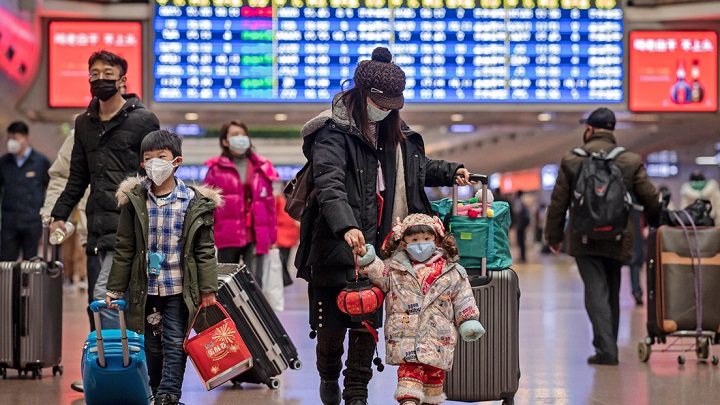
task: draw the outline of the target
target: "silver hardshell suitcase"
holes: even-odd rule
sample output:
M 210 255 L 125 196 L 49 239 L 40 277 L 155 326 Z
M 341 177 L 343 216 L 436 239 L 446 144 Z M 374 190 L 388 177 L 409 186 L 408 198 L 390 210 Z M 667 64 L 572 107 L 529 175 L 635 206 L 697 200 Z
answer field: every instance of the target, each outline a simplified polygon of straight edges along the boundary
M 517 274 L 511 269 L 488 272 L 483 259 L 481 269 L 467 269 L 471 285 L 480 313 L 480 321 L 486 330 L 486 334 L 475 342 L 465 342 L 460 339 L 455 349 L 453 368 L 446 373 L 444 388 L 448 400 L 470 402 L 502 400 L 503 405 L 512 405 L 519 386 L 520 371 L 519 366 L 519 304 L 520 292 Z M 487 176 L 471 175 L 471 180 L 482 182 L 484 202 L 487 189 Z M 456 214 L 457 198 L 457 187 L 453 189 L 453 214 Z
M 16 262 L 0 262 L 0 374 L 2 374 L 3 379 L 6 378 L 6 369 L 13 366 L 13 349 L 14 345 L 13 334 L 13 272 Z

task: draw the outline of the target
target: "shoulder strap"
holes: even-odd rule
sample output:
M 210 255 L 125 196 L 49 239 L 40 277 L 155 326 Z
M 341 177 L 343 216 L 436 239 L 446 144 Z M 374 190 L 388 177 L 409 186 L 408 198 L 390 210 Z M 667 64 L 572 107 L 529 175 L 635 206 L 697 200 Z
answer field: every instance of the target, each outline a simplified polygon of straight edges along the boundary
M 583 157 L 587 157 L 589 156 L 588 152 L 581 148 L 575 148 L 571 151 L 574 153 L 579 156 Z
M 612 160 L 616 159 L 619 155 L 625 152 L 627 150 L 623 147 L 617 146 L 609 152 L 606 156 L 607 160 Z

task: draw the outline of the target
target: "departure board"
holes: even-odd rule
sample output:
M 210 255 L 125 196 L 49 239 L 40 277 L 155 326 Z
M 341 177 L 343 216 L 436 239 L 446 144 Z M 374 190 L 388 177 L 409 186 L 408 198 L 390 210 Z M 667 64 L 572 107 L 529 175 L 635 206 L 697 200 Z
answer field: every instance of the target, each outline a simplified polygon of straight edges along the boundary
M 154 20 L 154 101 L 159 102 L 328 102 L 351 79 L 358 62 L 369 58 L 375 46 L 388 46 L 393 53 L 395 61 L 407 74 L 405 98 L 408 103 L 594 103 L 610 104 L 623 102 L 623 12 L 616 0 L 156 0 Z

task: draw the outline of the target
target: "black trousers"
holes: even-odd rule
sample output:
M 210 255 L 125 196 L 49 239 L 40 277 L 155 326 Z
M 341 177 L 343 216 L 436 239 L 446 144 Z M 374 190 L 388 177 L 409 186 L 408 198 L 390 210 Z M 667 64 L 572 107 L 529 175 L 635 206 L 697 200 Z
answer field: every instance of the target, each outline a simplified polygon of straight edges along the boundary
M 617 339 L 618 335 L 620 310 L 619 297 L 622 263 L 615 259 L 597 256 L 584 256 L 580 255 L 575 257 L 581 277 L 585 287 L 585 306 L 593 328 L 593 342 L 597 355 L 609 360 L 618 360 Z
M 237 247 L 219 248 L 217 254 L 218 263 L 230 263 L 239 264 L 241 258 L 253 275 L 258 284 L 262 289 L 262 274 L 264 258 L 264 255 L 257 255 L 255 249 L 255 243 L 250 243 L 243 247 Z
M 3 220 L 0 232 L 0 261 L 16 261 L 20 255 L 22 250 L 22 260 L 28 260 L 38 255 L 38 247 L 40 239 L 42 235 L 42 222 L 27 224 L 14 224 L 7 220 Z

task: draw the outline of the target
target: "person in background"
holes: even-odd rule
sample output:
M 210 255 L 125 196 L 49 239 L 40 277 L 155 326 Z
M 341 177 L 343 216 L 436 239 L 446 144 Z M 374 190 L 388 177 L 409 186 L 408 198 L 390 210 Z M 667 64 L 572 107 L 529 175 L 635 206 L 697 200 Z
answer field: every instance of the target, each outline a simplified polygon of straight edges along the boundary
M 291 218 L 285 211 L 286 197 L 281 193 L 277 193 L 275 197 L 276 201 L 277 225 L 278 230 L 277 235 L 277 245 L 279 248 L 280 256 L 283 268 L 283 283 L 285 287 L 293 284 L 293 278 L 289 272 L 289 261 L 291 249 L 298 243 L 300 230 L 300 223 Z
M 298 276 L 309 282 L 308 293 L 311 336 L 317 335 L 316 366 L 321 379 L 319 391 L 321 402 L 326 405 L 338 405 L 343 399 L 346 405 L 367 405 L 369 383 L 372 377 L 372 361 L 376 345 L 373 337 L 364 326 L 339 310 L 336 304 L 337 295 L 355 276 L 354 254 L 365 248 L 366 242 L 378 247 L 391 230 L 393 218 L 403 218 L 412 213 L 433 214 L 424 187 L 470 185 L 469 173 L 461 164 L 426 158 L 422 136 L 408 127 L 400 117 L 399 111 L 404 105 L 405 72 L 392 61 L 392 55 L 386 47 L 374 48 L 371 60 L 360 61 L 354 74 L 353 87 L 341 92 L 334 97 L 330 108 L 306 123 L 302 129 L 304 155 L 312 162 L 313 183 L 317 193 L 303 213 L 301 221 L 300 242 L 295 260 Z M 377 310 L 371 321 L 374 325 L 382 325 L 382 312 Z M 348 351 L 344 372 L 342 361 L 347 335 Z M 340 390 L 338 379 L 342 371 L 344 375 L 344 391 Z
M 87 236 L 87 219 L 85 211 L 90 188 L 88 187 L 83 197 L 73 212 L 73 216 L 77 215 L 77 219 L 73 221 L 77 231 L 62 243 L 63 255 L 66 270 L 68 266 L 68 254 L 72 255 L 74 264 L 77 268 L 84 267 L 84 273 L 87 277 L 88 311 L 91 332 L 95 330 L 94 317 L 89 305 L 93 300 L 93 292 L 100 268 L 98 256 L 86 254 Z M 51 212 L 58 198 L 66 186 L 70 171 L 70 162 L 74 141 L 74 131 L 64 141 L 58 153 L 57 158 L 48 171 L 50 178 L 44 205 L 39 212 L 45 224 L 51 222 Z M 82 268 L 78 274 L 83 273 Z M 85 260 L 84 266 L 81 261 Z
M 708 200 L 712 205 L 712 211 L 709 213 L 717 225 L 720 219 L 720 187 L 715 179 L 706 179 L 705 175 L 698 170 L 693 170 L 690 176 L 689 182 L 685 183 L 681 186 L 680 193 L 681 198 L 680 209 L 683 209 L 698 199 Z
M 530 224 L 530 212 L 523 198 L 524 193 L 520 189 L 516 194 L 513 203 L 513 224 L 515 224 L 516 232 L 516 240 L 520 253 L 519 263 L 525 263 L 527 260 L 526 252 L 527 234 L 527 229 Z
M 240 263 L 240 258 L 247 265 L 260 286 L 262 282 L 263 257 L 277 241 L 277 219 L 272 182 L 280 179 L 277 172 L 269 160 L 254 152 L 248 128 L 242 121 L 232 121 L 221 126 L 219 138 L 221 155 L 210 159 L 204 163 L 209 168 L 203 182 L 208 185 L 219 188 L 223 194 L 226 203 L 215 211 L 215 241 L 217 248 L 217 258 L 219 263 Z
M 130 177 L 120 184 L 116 196 L 121 209 L 112 268 L 107 284 L 106 302 L 110 308 L 117 307 L 112 301 L 122 298 L 127 290 L 128 300 L 136 301 L 126 311 L 128 329 L 144 335 L 150 387 L 155 405 L 180 405 L 187 356 L 183 348 L 185 336 L 199 307 L 213 305 L 216 299 L 217 281 L 212 215 L 215 208 L 223 203 L 219 191 L 210 187 L 189 187 L 173 175 L 182 162 L 182 139 L 176 134 L 159 129 L 147 135 L 141 144 L 142 166 L 148 174 L 145 178 Z
M 637 306 L 643 306 L 643 292 L 640 280 L 640 271 L 645 264 L 646 256 L 646 248 L 645 221 L 641 212 L 634 206 L 631 213 L 632 218 L 633 232 L 633 247 L 631 260 L 625 264 L 629 265 L 632 291 L 632 295 Z M 633 202 L 637 199 L 633 196 Z
M 156 116 L 145 108 L 138 96 L 133 94 L 124 95 L 119 91 L 127 80 L 127 61 L 119 56 L 103 50 L 92 54 L 88 61 L 90 91 L 93 97 L 86 111 L 78 115 L 75 121 L 75 136 L 70 165 L 70 173 L 65 187 L 51 212 L 52 221 L 50 232 L 65 227 L 65 222 L 83 197 L 89 185 L 92 184 L 86 207 L 88 236 L 86 251 L 89 255 L 97 255 L 100 261 L 100 269 L 93 291 L 93 299 L 105 301 L 107 279 L 109 275 L 116 242 L 116 233 L 120 211 L 114 196 L 118 186 L 126 177 L 136 175 L 141 162 L 140 145 L 145 136 L 151 131 L 159 129 L 159 122 Z M 101 310 L 100 315 L 105 329 L 119 329 L 118 311 Z M 82 392 L 82 381 L 77 380 L 70 385 L 74 390 Z
M 0 196 L 2 196 L 0 235 L 0 261 L 16 261 L 21 254 L 23 259 L 28 260 L 38 255 L 38 246 L 42 233 L 42 220 L 38 213 L 44 202 L 46 189 L 49 182 L 48 171 L 50 167 L 50 162 L 47 157 L 33 149 L 29 143 L 29 129 L 27 124 L 21 121 L 14 121 L 7 128 L 7 145 L 8 153 L 0 157 Z
M 568 254 L 574 257 L 585 288 L 585 305 L 593 330 L 592 342 L 596 353 L 587 359 L 589 365 L 617 365 L 619 361 L 617 343 L 620 312 L 619 296 L 622 264 L 630 259 L 632 254 L 633 233 L 632 218 L 628 218 L 627 226 L 621 239 L 596 239 L 585 241 L 582 235 L 572 233 L 572 226 L 567 226 L 567 239 L 565 235 L 566 229 L 566 215 L 569 209 L 569 225 L 574 219 L 574 209 L 570 204 L 573 198 L 574 186 L 583 166 L 584 158 L 570 151 L 562 157 L 546 218 L 545 238 L 553 253 L 558 254 L 564 237 Z M 638 203 L 644 206 L 644 214 L 649 223 L 656 225 L 660 207 L 658 193 L 647 175 L 642 159 L 638 154 L 626 150 L 613 161 L 620 169 L 626 190 L 637 197 Z M 592 112 L 587 119 L 582 121 L 585 125 L 582 137 L 583 149 L 589 153 L 613 150 L 617 144 L 614 132 L 616 121 L 614 113 L 606 108 L 599 108 Z

